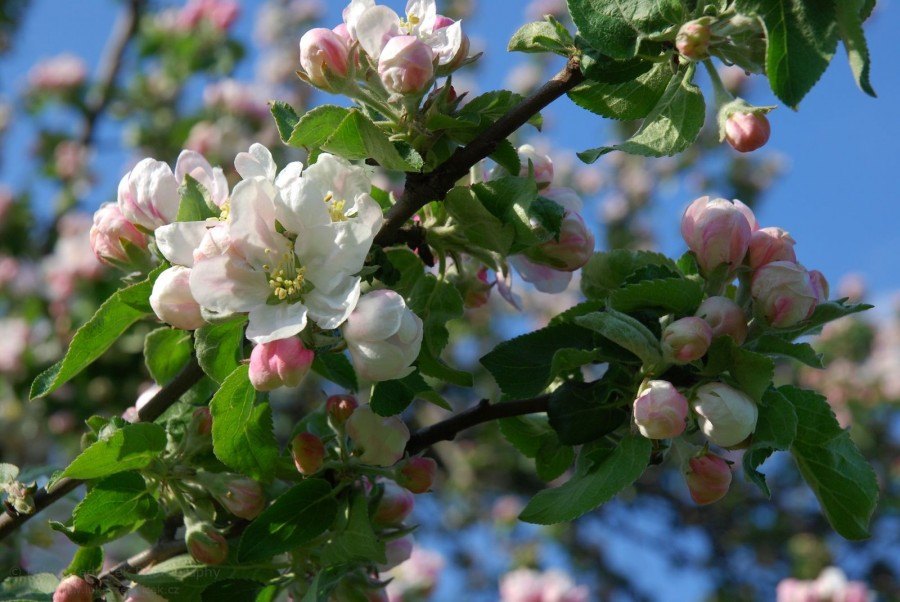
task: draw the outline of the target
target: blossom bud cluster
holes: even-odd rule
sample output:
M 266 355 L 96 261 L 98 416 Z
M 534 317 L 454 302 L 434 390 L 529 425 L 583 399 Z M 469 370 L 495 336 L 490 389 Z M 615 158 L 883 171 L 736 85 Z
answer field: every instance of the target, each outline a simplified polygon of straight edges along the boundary
M 448 75 L 467 62 L 469 43 L 459 22 L 437 14 L 434 0 L 409 0 L 403 18 L 386 6 L 375 4 L 373 0 L 353 0 L 343 11 L 343 22 L 332 29 L 318 28 L 307 31 L 300 40 L 300 76 L 309 83 L 324 90 L 356 96 L 356 85 L 362 85 L 377 97 L 385 93 L 394 98 L 421 98 L 437 78 Z M 370 73 L 376 73 L 380 86 L 374 85 Z
M 787 578 L 778 583 L 776 590 L 777 602 L 873 602 L 877 597 L 875 593 L 869 589 L 865 582 L 849 580 L 842 570 L 832 566 L 824 569 L 815 580 L 803 580 L 792 578 Z

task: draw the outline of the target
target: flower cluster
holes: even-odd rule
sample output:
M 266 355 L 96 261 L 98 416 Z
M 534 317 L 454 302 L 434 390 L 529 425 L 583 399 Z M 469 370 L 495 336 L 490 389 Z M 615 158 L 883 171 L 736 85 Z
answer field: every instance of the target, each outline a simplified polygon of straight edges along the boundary
M 791 578 L 784 579 L 778 584 L 776 593 L 778 602 L 872 602 L 876 597 L 875 593 L 870 590 L 864 582 L 848 580 L 843 571 L 836 567 L 826 567 L 815 580 L 802 580 Z

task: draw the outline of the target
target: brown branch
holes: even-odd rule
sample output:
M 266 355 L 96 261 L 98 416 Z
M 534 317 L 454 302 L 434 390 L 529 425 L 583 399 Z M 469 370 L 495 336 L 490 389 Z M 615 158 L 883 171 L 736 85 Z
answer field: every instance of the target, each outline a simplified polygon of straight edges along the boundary
M 154 421 L 158 417 L 204 376 L 196 359 L 192 357 L 188 365 L 176 376 L 174 380 L 161 389 L 138 413 L 140 421 L 146 422 Z M 49 491 L 44 488 L 38 489 L 33 498 L 36 511 L 30 514 L 10 514 L 8 511 L 0 515 L 0 542 L 27 521 L 85 482 L 79 479 L 64 478 L 57 482 L 55 487 Z
M 550 394 L 528 399 L 514 400 L 492 404 L 487 399 L 482 399 L 477 405 L 436 424 L 418 430 L 411 435 L 405 449 L 411 456 L 440 441 L 452 441 L 459 432 L 477 425 L 494 420 L 548 411 Z
M 138 553 L 124 561 L 105 571 L 99 575 L 99 579 L 106 584 L 119 589 L 120 593 L 124 594 L 124 582 L 129 581 L 128 575 L 137 573 L 148 567 L 179 555 L 185 553 L 187 549 L 184 539 L 162 539 L 151 547 Z
M 568 61 L 565 67 L 531 96 L 523 100 L 485 130 L 469 144 L 456 150 L 447 160 L 430 173 L 407 172 L 404 196 L 387 212 L 385 221 L 375 240 L 375 244 L 385 247 L 398 242 L 402 226 L 420 209 L 429 202 L 442 199 L 458 180 L 466 175 L 471 167 L 494 152 L 498 144 L 512 134 L 542 109 L 584 80 L 578 60 L 573 58 Z

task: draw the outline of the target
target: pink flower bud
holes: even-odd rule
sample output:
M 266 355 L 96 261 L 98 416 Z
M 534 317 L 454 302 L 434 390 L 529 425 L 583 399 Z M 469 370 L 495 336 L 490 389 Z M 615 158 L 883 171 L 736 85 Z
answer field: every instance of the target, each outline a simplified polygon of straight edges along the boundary
M 301 66 L 310 83 L 322 89 L 331 90 L 333 81 L 347 77 L 350 51 L 349 47 L 342 36 L 334 31 L 324 28 L 315 28 L 308 31 L 300 38 L 300 60 Z
M 142 227 L 148 231 L 153 231 L 158 227 L 175 221 L 180 203 L 180 196 L 178 192 L 178 183 L 172 170 L 166 163 L 149 158 L 144 158 L 129 173 L 120 180 L 117 201 L 120 209 L 125 218 L 133 224 Z
M 344 395 L 332 395 L 326 401 L 326 412 L 334 426 L 342 426 L 360 404 L 353 395 L 342 394 Z
M 478 273 L 476 278 L 467 278 L 458 283 L 458 285 L 466 307 L 475 309 L 482 306 L 488 302 L 493 283 L 488 282 L 487 272 L 487 268 L 481 268 Z
M 262 391 L 270 391 L 280 387 L 296 387 L 308 373 L 314 358 L 314 352 L 305 348 L 299 338 L 293 337 L 259 344 L 253 348 L 250 359 L 249 378 L 255 389 Z
M 787 327 L 792 326 L 811 316 L 822 295 L 827 295 L 827 283 L 823 286 L 824 278 L 819 274 L 813 277 L 802 265 L 789 261 L 777 261 L 766 264 L 754 272 L 751 283 L 751 295 L 759 311 L 773 327 Z
M 212 565 L 220 564 L 226 560 L 228 555 L 228 543 L 219 531 L 210 523 L 189 521 L 186 517 L 187 530 L 185 535 L 188 551 L 195 560 L 202 563 Z
M 453 46 L 451 46 L 444 50 L 439 58 L 439 62 L 442 66 L 441 71 L 442 76 L 448 74 L 462 65 L 468 57 L 468 53 L 470 48 L 470 42 L 469 37 L 460 29 L 460 44 L 454 55 L 448 59 L 446 58 L 449 54 Z M 439 30 L 453 26 L 457 22 L 450 18 L 442 15 L 436 15 L 433 27 L 434 34 Z
M 404 487 L 416 494 L 424 493 L 430 490 L 434 482 L 437 471 L 437 463 L 431 458 L 420 456 L 416 456 L 409 459 L 406 465 L 401 468 L 398 478 L 398 482 Z
M 722 264 L 727 264 L 733 270 L 742 262 L 749 247 L 751 235 L 751 223 L 746 213 L 750 208 L 741 208 L 734 202 L 719 198 L 713 199 L 706 196 L 697 199 L 689 206 L 682 217 L 681 228 L 682 237 L 696 257 L 702 273 L 706 276 Z
M 691 402 L 692 411 L 697 415 L 698 425 L 706 437 L 712 442 L 723 447 L 729 447 L 737 445 L 743 441 L 755 430 L 758 416 L 757 404 L 746 394 L 724 383 L 714 382 L 699 386 Z
M 360 377 L 373 381 L 400 379 L 412 373 L 414 369 L 411 365 L 418 356 L 423 338 L 423 324 L 421 319 L 407 307 L 402 296 L 392 290 L 380 289 L 368 293 L 362 297 L 344 325 L 343 332 L 354 367 Z
M 665 357 L 670 361 L 677 364 L 687 364 L 703 357 L 706 353 L 712 341 L 712 330 L 709 324 L 701 318 L 695 317 L 685 317 L 671 323 L 662 331 L 662 346 Z
M 92 226 L 90 232 L 90 244 L 95 254 L 100 261 L 106 264 L 127 266 L 131 261 L 124 245 L 129 244 L 139 249 L 147 249 L 148 238 L 123 216 L 119 206 L 115 203 L 104 203 L 94 214 Z
M 317 473 L 321 468 L 326 455 L 326 451 L 322 439 L 310 432 L 304 432 L 298 434 L 293 440 L 291 446 L 291 451 L 295 466 L 300 473 L 307 476 Z
M 200 306 L 192 295 L 190 287 L 190 279 L 191 269 L 183 266 L 172 266 L 160 274 L 154 284 L 149 301 L 154 312 L 159 319 L 177 328 L 185 330 L 194 330 L 206 324 L 202 316 Z
M 66 53 L 45 60 L 32 67 L 28 74 L 28 84 L 31 89 L 38 92 L 48 92 L 65 93 L 75 89 L 83 84 L 87 76 L 88 67 L 83 59 L 75 55 Z
M 795 241 L 786 230 L 776 227 L 766 227 L 752 233 L 747 257 L 747 262 L 750 268 L 754 270 L 774 261 L 785 261 L 796 262 L 796 255 L 794 249 Z
M 92 602 L 93 598 L 93 588 L 83 579 L 76 575 L 69 575 L 60 582 L 53 595 L 53 602 Z
M 368 405 L 358 407 L 346 422 L 346 431 L 353 442 L 354 450 L 362 462 L 379 466 L 391 466 L 403 457 L 410 434 L 407 425 L 397 416 L 383 417 L 374 413 Z
M 650 380 L 646 385 L 635 400 L 633 406 L 633 417 L 640 433 L 645 437 L 651 439 L 664 439 L 676 437 L 685 430 L 688 413 L 688 403 L 686 399 L 671 383 L 661 380 Z
M 238 517 L 250 520 L 259 515 L 265 507 L 266 503 L 260 484 L 248 477 L 232 473 L 216 473 L 201 470 L 196 473 L 195 480 L 208 491 L 210 495 L 232 514 Z
M 819 270 L 810 270 L 809 272 L 810 280 L 817 297 L 818 303 L 823 303 L 828 300 L 829 292 L 829 285 L 824 275 Z
M 386 562 L 377 566 L 380 571 L 386 571 L 395 567 L 409 559 L 412 553 L 413 545 L 413 539 L 412 535 L 406 535 L 400 538 L 388 541 L 385 545 L 385 550 Z
M 695 315 L 707 322 L 711 328 L 713 338 L 726 335 L 731 337 L 739 346 L 745 341 L 748 331 L 747 318 L 740 306 L 729 298 L 720 296 L 714 296 L 708 298 L 701 303 Z
M 689 459 L 689 469 L 685 472 L 685 477 L 692 499 L 696 504 L 703 505 L 712 503 L 722 498 L 728 491 L 732 478 L 731 468 L 725 460 L 715 455 L 707 453 L 707 454 Z
M 795 579 L 796 578 L 786 578 L 779 582 L 776 589 L 776 594 L 777 602 L 819 602 L 815 592 L 813 582 Z
M 552 182 L 554 173 L 552 159 L 547 155 L 540 153 L 530 144 L 526 144 L 518 147 L 518 153 L 521 164 L 519 175 L 521 177 L 527 177 L 529 172 L 529 162 L 533 167 L 533 175 L 539 189 L 548 187 Z
M 756 150 L 765 145 L 770 136 L 771 130 L 769 122 L 764 113 L 744 112 L 738 112 L 729 116 L 725 123 L 725 138 L 734 149 L 740 152 L 750 152 Z
M 587 227 L 580 214 L 567 211 L 564 215 L 560 229 L 559 240 L 550 240 L 540 244 L 526 251 L 526 255 L 532 262 L 550 267 L 556 270 L 571 272 L 579 269 L 584 266 L 593 254 L 595 241 L 592 233 Z
M 704 23 L 697 21 L 690 21 L 681 26 L 676 37 L 676 48 L 681 55 L 686 58 L 693 61 L 702 60 L 709 56 L 709 43 L 711 35 L 709 27 Z
M 193 426 L 193 430 L 196 434 L 205 436 L 211 434 L 212 424 L 212 419 L 210 410 L 208 406 L 203 406 L 193 410 L 191 423 Z
M 383 486 L 383 493 L 372 516 L 372 522 L 382 525 L 399 525 L 412 512 L 415 502 L 413 494 L 393 481 L 385 478 L 379 478 L 377 482 Z
M 386 89 L 390 92 L 402 95 L 420 95 L 432 84 L 434 77 L 434 57 L 431 47 L 424 43 L 417 36 L 395 36 L 388 41 L 381 52 L 378 62 L 378 72 Z

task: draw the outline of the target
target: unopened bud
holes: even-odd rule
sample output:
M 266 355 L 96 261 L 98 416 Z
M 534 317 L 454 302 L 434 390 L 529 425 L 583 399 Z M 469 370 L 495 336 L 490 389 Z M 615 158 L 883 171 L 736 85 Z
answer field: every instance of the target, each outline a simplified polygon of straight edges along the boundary
M 386 563 L 378 565 L 379 571 L 386 571 L 395 567 L 409 559 L 412 553 L 413 547 L 413 539 L 412 535 L 406 535 L 400 538 L 388 541 L 385 545 L 385 549 Z
M 416 494 L 424 493 L 430 490 L 434 482 L 437 471 L 437 463 L 431 458 L 420 456 L 411 457 L 401 470 L 397 481 L 404 487 Z
M 645 437 L 651 439 L 664 439 L 676 437 L 685 430 L 688 411 L 688 403 L 685 397 L 668 381 L 658 380 L 650 380 L 635 400 L 633 406 L 633 417 L 640 433 Z
M 199 562 L 211 565 L 220 564 L 226 560 L 228 555 L 228 543 L 220 532 L 212 525 L 206 522 L 190 520 L 186 517 L 186 528 L 185 539 L 188 550 L 192 557 Z
M 347 76 L 350 50 L 348 45 L 340 34 L 332 30 L 324 28 L 315 28 L 308 31 L 300 38 L 300 60 L 301 66 L 309 82 L 317 87 L 327 90 L 333 90 L 333 82 Z
M 338 427 L 342 426 L 355 410 L 360 405 L 354 396 L 345 394 L 329 396 L 326 401 L 326 412 L 333 425 Z
M 696 20 L 685 23 L 681 26 L 676 37 L 676 48 L 683 57 L 692 61 L 698 61 L 709 57 L 709 45 L 711 34 L 710 27 L 702 20 Z
M 411 365 L 419 354 L 423 337 L 423 322 L 406 304 L 402 296 L 392 290 L 380 289 L 369 292 L 361 297 L 342 329 L 354 367 L 358 375 L 368 380 L 377 381 L 400 379 L 412 373 L 414 369 Z
M 377 482 L 383 487 L 383 493 L 372 517 L 373 522 L 383 525 L 399 525 L 412 512 L 415 502 L 413 494 L 390 479 L 379 478 Z
M 711 442 L 723 447 L 737 446 L 755 430 L 758 417 L 758 409 L 756 403 L 746 394 L 724 383 L 714 382 L 699 386 L 691 402 L 691 408 L 697 416 L 699 428 Z
M 76 575 L 69 575 L 59 583 L 53 595 L 53 602 L 92 602 L 93 598 L 93 588 L 83 579 Z
M 312 433 L 304 432 L 295 436 L 291 444 L 291 451 L 295 466 L 300 473 L 307 476 L 317 473 L 322 467 L 326 453 L 324 445 L 321 439 Z
M 823 295 L 827 296 L 827 284 L 819 272 L 814 276 L 798 263 L 787 261 L 777 261 L 764 265 L 753 273 L 751 284 L 751 295 L 759 311 L 773 327 L 790 327 L 810 317 Z
M 710 504 L 722 498 L 728 491 L 732 478 L 732 473 L 729 465 L 723 458 L 707 453 L 699 457 L 691 458 L 688 463 L 689 468 L 684 475 L 693 501 L 700 505 Z
M 728 265 L 732 270 L 741 264 L 749 247 L 751 235 L 751 221 L 752 213 L 746 206 L 738 207 L 739 201 L 730 201 L 721 198 L 711 199 L 707 195 L 697 199 L 689 206 L 682 217 L 681 228 L 682 236 L 689 248 L 695 255 L 703 275 L 708 275 L 716 268 L 723 264 Z
M 708 298 L 701 303 L 695 315 L 707 322 L 711 328 L 713 338 L 726 335 L 731 337 L 738 345 L 742 345 L 746 338 L 748 331 L 748 325 L 747 318 L 740 306 L 729 298 L 720 296 L 714 296 Z
M 729 116 L 725 122 L 725 139 L 734 149 L 740 152 L 750 152 L 758 149 L 766 144 L 770 136 L 771 128 L 768 120 L 763 112 L 747 112 L 745 113 L 735 113 Z
M 91 247 L 98 259 L 105 264 L 127 268 L 132 261 L 128 248 L 146 250 L 148 243 L 147 237 L 125 218 L 117 203 L 104 203 L 94 214 L 92 226 L 90 232 L 90 241 Z
M 195 479 L 223 506 L 232 514 L 240 518 L 251 520 L 260 514 L 265 507 L 265 500 L 260 483 L 242 475 L 224 472 L 216 473 L 201 470 L 197 472 Z
M 527 177 L 529 173 L 529 162 L 533 170 L 533 176 L 539 189 L 546 188 L 552 183 L 554 172 L 552 159 L 548 155 L 538 152 L 531 144 L 525 144 L 520 146 L 517 150 L 521 164 L 518 176 Z
M 367 404 L 359 407 L 346 422 L 346 430 L 353 442 L 354 448 L 362 462 L 378 466 L 391 466 L 403 457 L 410 434 L 407 425 L 397 416 L 383 417 L 376 414 Z
M 776 227 L 766 227 L 752 233 L 746 262 L 753 271 L 773 261 L 785 261 L 796 262 L 796 255 L 794 249 L 795 241 L 786 230 Z
M 579 213 L 567 211 L 564 215 L 560 228 L 559 239 L 546 241 L 526 251 L 526 255 L 532 262 L 550 267 L 556 270 L 571 272 L 579 269 L 584 266 L 593 254 L 595 241 L 592 233 Z
M 665 358 L 677 364 L 687 364 L 703 357 L 706 353 L 712 341 L 712 329 L 703 319 L 696 317 L 685 317 L 671 323 L 662 331 L 662 346 Z
M 194 330 L 206 324 L 202 316 L 200 306 L 193 296 L 190 287 L 190 279 L 191 269 L 183 266 L 172 266 L 160 274 L 155 281 L 149 300 L 151 306 L 154 312 L 159 319 L 177 328 L 185 330 Z
M 294 337 L 280 339 L 265 343 L 261 343 L 254 347 L 251 353 L 249 369 L 249 379 L 256 390 L 263 391 L 268 391 L 281 387 L 296 387 L 307 374 L 314 359 L 314 352 L 305 348 L 299 338 Z
M 378 62 L 378 72 L 385 87 L 390 92 L 401 95 L 421 95 L 432 84 L 434 77 L 434 56 L 431 48 L 415 36 L 395 36 L 387 42 L 381 52 Z

